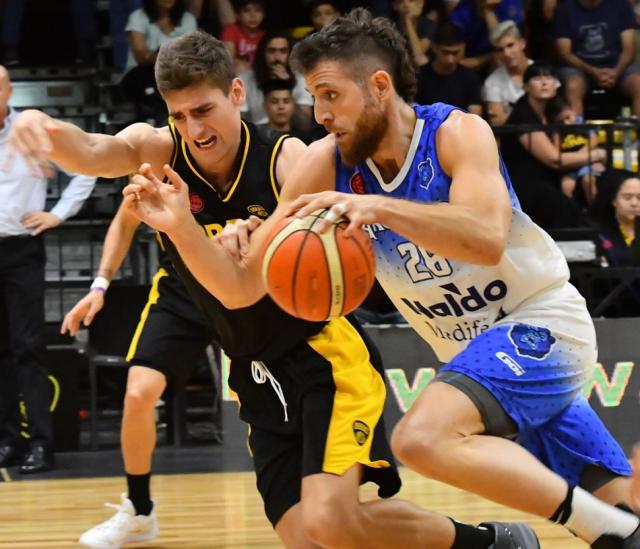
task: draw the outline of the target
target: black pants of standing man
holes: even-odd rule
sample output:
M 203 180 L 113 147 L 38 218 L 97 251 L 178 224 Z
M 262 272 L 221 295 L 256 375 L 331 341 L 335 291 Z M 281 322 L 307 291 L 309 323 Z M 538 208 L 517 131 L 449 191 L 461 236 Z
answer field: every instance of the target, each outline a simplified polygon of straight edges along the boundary
M 44 307 L 45 283 L 44 279 L 45 255 L 43 236 L 12 236 L 0 238 L 0 467 L 21 461 L 20 473 L 32 473 L 47 470 L 53 466 L 53 431 L 51 414 L 49 409 L 52 392 L 47 370 L 46 355 Z M 28 422 L 28 439 L 21 434 L 20 400 L 24 401 Z

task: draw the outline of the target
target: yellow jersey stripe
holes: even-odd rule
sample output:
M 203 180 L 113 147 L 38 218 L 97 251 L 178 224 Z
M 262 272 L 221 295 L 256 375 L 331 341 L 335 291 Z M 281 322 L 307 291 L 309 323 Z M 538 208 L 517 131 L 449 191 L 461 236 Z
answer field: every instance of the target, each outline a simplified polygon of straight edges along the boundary
M 225 202 L 229 201 L 238 185 L 242 175 L 248 154 L 250 143 L 250 134 L 249 130 L 244 121 L 241 120 L 242 128 L 246 137 L 245 141 L 245 145 L 242 158 L 238 172 L 235 180 L 229 190 L 227 194 L 221 201 Z
M 341 475 L 356 463 L 375 468 L 390 467 L 390 463 L 385 460 L 371 461 L 371 450 L 375 429 L 382 415 L 386 394 L 385 385 L 381 375 L 371 364 L 369 352 L 363 340 L 357 331 L 346 318 L 341 317 L 328 323 L 320 333 L 308 340 L 308 344 L 331 364 L 332 374 L 336 388 L 325 448 L 323 471 L 330 473 Z
M 130 361 L 135 354 L 139 340 L 149 313 L 150 307 L 158 301 L 160 295 L 158 286 L 161 278 L 168 275 L 167 271 L 161 267 L 154 276 L 149 294 L 148 300 L 142 312 L 128 351 L 125 360 Z
M 270 161 L 269 172 L 270 180 L 275 197 L 278 202 L 280 198 L 279 188 L 277 184 L 277 180 L 275 170 L 275 165 L 277 156 L 285 139 L 290 136 L 288 134 L 283 134 L 277 141 L 273 148 Z

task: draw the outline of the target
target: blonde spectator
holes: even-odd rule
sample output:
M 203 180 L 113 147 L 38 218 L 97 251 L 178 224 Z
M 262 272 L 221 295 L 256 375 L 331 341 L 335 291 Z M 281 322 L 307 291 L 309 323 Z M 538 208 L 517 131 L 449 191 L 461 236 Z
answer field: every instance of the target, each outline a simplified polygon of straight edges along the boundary
M 528 58 L 525 51 L 526 43 L 514 21 L 507 20 L 498 24 L 491 33 L 490 39 L 500 65 L 485 80 L 483 90 L 483 98 L 489 122 L 494 126 L 504 125 L 516 102 L 524 95 L 523 82 L 523 76 L 527 68 L 533 61 Z

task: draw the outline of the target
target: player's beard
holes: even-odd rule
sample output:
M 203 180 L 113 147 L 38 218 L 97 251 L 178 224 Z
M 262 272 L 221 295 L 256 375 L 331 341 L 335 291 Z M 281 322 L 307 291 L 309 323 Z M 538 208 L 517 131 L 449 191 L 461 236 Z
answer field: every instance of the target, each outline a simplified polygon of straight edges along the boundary
M 338 144 L 342 160 L 347 166 L 355 166 L 362 163 L 368 158 L 372 156 L 376 151 L 387 131 L 389 123 L 383 111 L 380 106 L 375 104 L 369 95 L 366 100 L 364 109 L 355 124 L 355 130 L 351 133 L 353 140 L 349 143 Z

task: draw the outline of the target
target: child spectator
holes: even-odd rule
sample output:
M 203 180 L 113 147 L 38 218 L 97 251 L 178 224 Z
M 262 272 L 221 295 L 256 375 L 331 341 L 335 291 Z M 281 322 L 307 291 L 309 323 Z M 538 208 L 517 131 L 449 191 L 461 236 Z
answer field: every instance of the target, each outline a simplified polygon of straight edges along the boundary
M 233 0 L 233 5 L 236 16 L 236 22 L 225 26 L 222 33 L 222 40 L 234 61 L 234 65 L 237 72 L 250 68 L 253 62 L 258 44 L 265 33 L 260 27 L 265 15 L 262 0 Z
M 310 19 L 313 27 L 313 31 L 317 31 L 326 26 L 334 22 L 341 14 L 338 3 L 330 0 L 316 0 L 310 4 Z
M 130 14 L 126 28 L 130 44 L 126 70 L 121 83 L 123 91 L 127 99 L 135 103 L 139 119 L 154 118 L 157 122 L 166 117 L 166 107 L 156 88 L 154 73 L 154 65 L 159 47 L 165 42 L 173 38 L 181 36 L 197 28 L 196 18 L 187 11 L 184 0 L 143 0 L 142 7 Z
M 592 204 L 596 194 L 596 178 L 605 170 L 605 166 L 600 162 L 595 163 L 588 163 L 561 176 L 561 191 L 570 198 L 574 197 L 577 181 L 580 180 L 585 200 L 587 205 Z M 559 149 L 560 153 L 583 150 L 595 150 L 598 145 L 598 138 L 595 130 L 573 133 L 555 132 L 553 136 L 554 142 Z M 576 125 L 584 123 L 584 118 L 576 113 L 566 99 L 557 94 L 553 99 L 548 102 L 545 108 L 545 115 L 549 123 L 554 124 Z
M 405 37 L 414 66 L 419 67 L 426 65 L 429 60 L 427 54 L 429 50 L 436 26 L 435 22 L 424 15 L 425 0 L 393 0 L 392 4 L 392 8 L 396 14 L 396 24 Z

